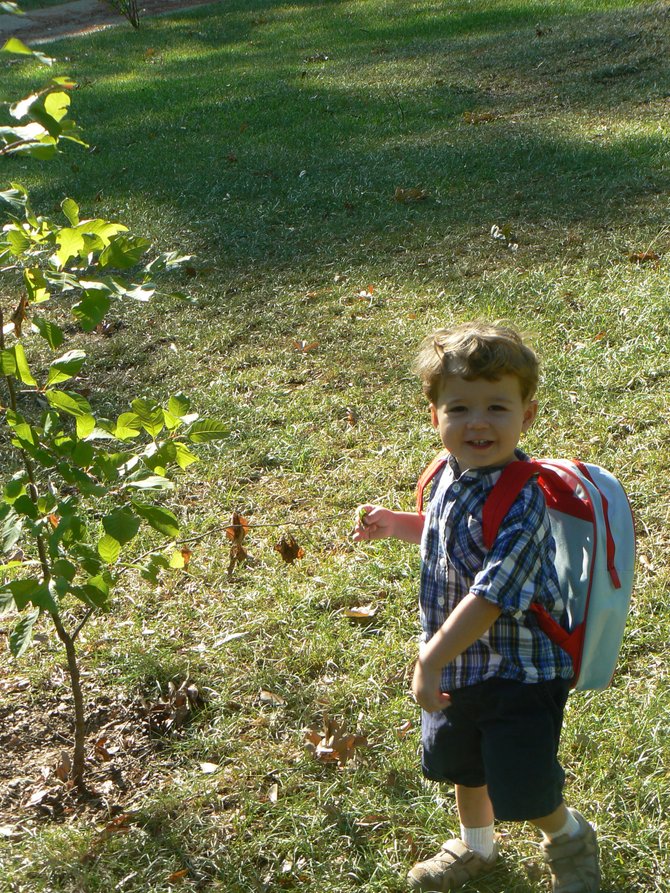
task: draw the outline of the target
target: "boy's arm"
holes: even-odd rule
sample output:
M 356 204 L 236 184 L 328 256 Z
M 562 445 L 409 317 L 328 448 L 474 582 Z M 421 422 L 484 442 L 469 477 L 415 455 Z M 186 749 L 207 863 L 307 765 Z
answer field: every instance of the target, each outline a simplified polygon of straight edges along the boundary
M 471 645 L 487 631 L 501 614 L 501 609 L 495 605 L 476 595 L 470 593 L 456 607 L 436 634 L 422 647 L 415 669 L 412 686 L 412 690 L 419 705 L 429 712 L 446 709 L 450 702 L 449 695 L 441 691 L 441 673 L 443 668 Z
M 424 524 L 424 516 L 411 512 L 400 512 L 373 505 L 363 505 L 357 509 L 356 522 L 353 533 L 353 538 L 355 542 L 393 537 L 415 544 L 420 543 Z

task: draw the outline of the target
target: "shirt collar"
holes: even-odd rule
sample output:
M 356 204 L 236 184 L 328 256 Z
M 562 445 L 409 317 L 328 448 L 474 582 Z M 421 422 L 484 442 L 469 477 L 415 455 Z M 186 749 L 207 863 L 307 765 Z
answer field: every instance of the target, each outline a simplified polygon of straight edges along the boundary
M 453 472 L 454 480 L 469 481 L 480 481 L 484 488 L 492 487 L 499 477 L 505 465 L 490 466 L 482 468 L 474 468 L 461 472 L 457 461 L 453 455 L 448 454 L 448 463 Z M 518 461 L 530 461 L 530 457 L 518 447 L 515 451 L 515 459 Z

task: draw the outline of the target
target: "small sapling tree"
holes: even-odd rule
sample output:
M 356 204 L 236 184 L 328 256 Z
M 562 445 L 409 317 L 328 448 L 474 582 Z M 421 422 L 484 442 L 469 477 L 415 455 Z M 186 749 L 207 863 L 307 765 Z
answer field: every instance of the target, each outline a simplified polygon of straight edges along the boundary
M 85 790 L 85 750 L 86 720 L 77 645 L 82 629 L 94 614 L 109 612 L 119 577 L 131 571 L 154 583 L 163 569 L 185 567 L 191 554 L 174 545 L 181 529 L 176 512 L 165 503 L 175 487 L 174 477 L 198 459 L 192 448 L 227 436 L 226 425 L 196 416 L 186 395 L 176 393 L 163 404 L 141 397 L 131 400 L 127 410 L 108 418 L 87 399 L 77 381 L 87 356 L 79 347 L 68 345 L 64 320 L 69 314 L 84 333 L 96 329 L 116 302 L 149 301 L 156 291 L 155 278 L 185 260 L 169 253 L 152 257 L 148 240 L 130 234 L 125 225 L 99 218 L 83 219 L 76 201 L 66 198 L 55 220 L 34 212 L 26 189 L 14 182 L 0 194 L 0 213 L 4 218 L 0 241 L 0 271 L 6 284 L 0 297 L 0 370 L 5 392 L 0 394 L 0 436 L 11 450 L 5 450 L 6 481 L 0 496 L 0 612 L 19 612 L 9 638 L 10 651 L 18 659 L 29 647 L 35 625 L 43 619 L 51 622 L 65 652 L 74 705 L 73 751 L 70 781 Z M 60 78 L 9 107 L 13 121 L 0 128 L 0 157 L 23 152 L 40 159 L 53 157 L 63 139 L 82 142 L 79 130 L 68 116 L 72 81 Z M 15 38 L 4 45 L 4 52 L 32 53 Z M 98 404 L 107 407 L 111 401 L 101 392 Z

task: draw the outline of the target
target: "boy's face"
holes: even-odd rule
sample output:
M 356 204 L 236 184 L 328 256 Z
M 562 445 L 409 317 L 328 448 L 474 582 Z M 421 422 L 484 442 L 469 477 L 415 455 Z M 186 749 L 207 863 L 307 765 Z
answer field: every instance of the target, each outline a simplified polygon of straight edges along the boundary
M 524 400 L 521 395 L 520 382 L 516 376 L 508 374 L 493 382 L 481 377 L 470 382 L 459 376 L 452 376 L 443 383 L 437 405 L 431 404 L 432 423 L 439 431 L 443 445 L 454 456 L 462 470 L 507 464 L 515 459 L 514 451 L 522 434 L 530 428 L 537 414 L 537 401 L 530 399 Z

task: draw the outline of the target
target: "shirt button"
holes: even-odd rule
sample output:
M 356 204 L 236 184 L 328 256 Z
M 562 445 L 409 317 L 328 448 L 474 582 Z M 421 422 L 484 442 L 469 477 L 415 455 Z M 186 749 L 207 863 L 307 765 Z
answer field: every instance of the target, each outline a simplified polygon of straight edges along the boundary
M 439 606 L 442 607 L 444 606 L 445 602 L 445 598 L 441 596 L 437 599 L 437 601 Z
M 442 557 L 439 562 L 441 568 L 445 569 L 447 565 L 447 561 L 446 558 Z
M 462 486 L 462 485 L 458 483 L 454 483 L 452 488 L 453 492 L 457 494 L 461 492 Z

